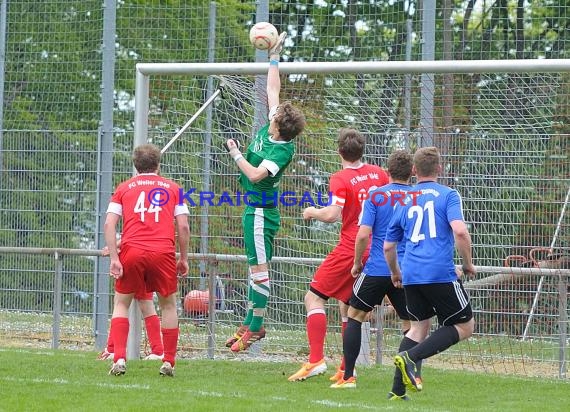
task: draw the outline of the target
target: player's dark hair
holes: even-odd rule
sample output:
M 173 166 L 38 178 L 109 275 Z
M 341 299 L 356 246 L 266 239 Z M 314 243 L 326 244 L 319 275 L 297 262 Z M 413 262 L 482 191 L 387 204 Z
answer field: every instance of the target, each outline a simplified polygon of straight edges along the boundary
M 416 174 L 421 177 L 426 177 L 437 176 L 439 172 L 438 168 L 440 164 L 440 155 L 439 150 L 435 147 L 426 147 L 418 149 L 415 153 L 413 161 L 416 169 Z
M 133 152 L 133 157 L 132 157 L 134 166 L 138 173 L 152 173 L 157 171 L 159 167 L 161 155 L 160 150 L 158 147 L 152 144 L 144 144 L 136 147 Z
M 275 123 L 279 132 L 280 138 L 284 141 L 290 141 L 302 133 L 306 125 L 305 117 L 301 111 L 293 106 L 289 101 L 287 101 L 280 104 L 277 111 L 275 119 Z
M 412 175 L 413 157 L 408 151 L 404 150 L 396 150 L 388 157 L 387 163 L 388 171 L 392 179 L 400 181 L 408 181 Z
M 338 141 L 338 149 L 340 154 L 345 161 L 354 162 L 362 158 L 365 147 L 365 139 L 363 135 L 355 129 L 349 128 L 342 128 L 339 130 Z

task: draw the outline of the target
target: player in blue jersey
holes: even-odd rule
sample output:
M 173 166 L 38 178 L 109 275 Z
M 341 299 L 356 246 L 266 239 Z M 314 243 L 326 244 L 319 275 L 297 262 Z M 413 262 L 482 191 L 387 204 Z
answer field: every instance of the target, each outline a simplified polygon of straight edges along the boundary
M 392 284 L 390 271 L 383 254 L 383 246 L 385 234 L 396 204 L 402 203 L 410 189 L 409 182 L 412 172 L 412 157 L 407 151 L 397 150 L 389 156 L 387 163 L 390 183 L 374 189 L 370 190 L 364 203 L 354 249 L 354 262 L 351 272 L 353 277 L 358 278 L 354 284 L 352 295 L 349 302 L 347 327 L 343 336 L 343 346 L 345 362 L 344 375 L 330 388 L 356 388 L 356 378 L 354 374 L 354 367 L 360 351 L 361 341 L 361 327 L 362 323 L 375 306 L 381 304 L 385 296 L 389 298 L 397 314 L 403 321 L 403 329 L 406 333 L 409 328 L 409 319 L 406 309 L 404 290 L 396 287 Z M 395 384 L 389 398 L 400 399 L 395 393 L 405 394 L 405 388 L 400 378 Z M 363 268 L 364 253 L 371 239 L 370 255 Z M 398 248 L 399 258 L 403 257 L 405 244 L 401 243 Z
M 413 171 L 417 178 L 417 183 L 406 198 L 403 206 L 396 206 L 385 237 L 384 253 L 390 269 L 394 286 L 404 288 L 411 327 L 401 342 L 399 352 L 393 361 L 397 367 L 395 381 L 401 373 L 402 381 L 407 388 L 416 391 L 421 390 L 416 381 L 416 362 L 430 357 L 471 336 L 474 330 L 474 321 L 469 298 L 455 269 L 454 254 L 456 248 L 461 259 L 464 274 L 472 277 L 477 272 L 472 262 L 471 239 L 463 217 L 461 198 L 457 191 L 436 182 L 441 170 L 439 150 L 433 146 L 417 149 L 414 158 Z M 398 266 L 397 243 L 405 241 L 405 253 L 402 262 Z M 430 318 L 435 315 L 438 319 L 439 327 L 427 337 L 431 324 Z

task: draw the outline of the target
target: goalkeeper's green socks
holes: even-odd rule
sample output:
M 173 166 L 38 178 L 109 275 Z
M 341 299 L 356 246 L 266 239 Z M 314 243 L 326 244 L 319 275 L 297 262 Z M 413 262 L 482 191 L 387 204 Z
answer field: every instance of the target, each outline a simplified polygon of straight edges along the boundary
M 269 288 L 269 284 L 268 271 L 263 271 L 265 272 L 252 273 L 250 282 L 250 286 L 253 305 L 251 322 L 248 329 L 253 332 L 258 332 L 261 328 L 270 291 Z
M 253 290 L 253 309 L 251 310 L 252 318 L 251 322 L 249 326 L 250 331 L 255 332 L 259 331 L 262 325 L 264 317 L 266 305 L 268 300 L 268 296 Z
M 253 289 L 250 284 L 248 290 L 248 294 L 247 311 L 245 319 L 243 322 L 244 327 L 245 326 L 249 326 L 251 324 L 253 317 Z

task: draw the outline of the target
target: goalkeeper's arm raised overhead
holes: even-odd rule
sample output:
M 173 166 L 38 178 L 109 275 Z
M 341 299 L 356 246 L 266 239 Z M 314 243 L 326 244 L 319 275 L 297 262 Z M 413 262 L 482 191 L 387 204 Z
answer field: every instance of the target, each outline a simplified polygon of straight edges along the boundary
M 286 32 L 282 32 L 274 46 L 269 52 L 270 62 L 270 67 L 268 71 L 267 82 L 268 108 L 271 109 L 279 105 L 279 96 L 281 85 L 278 66 L 280 55 L 286 36 Z

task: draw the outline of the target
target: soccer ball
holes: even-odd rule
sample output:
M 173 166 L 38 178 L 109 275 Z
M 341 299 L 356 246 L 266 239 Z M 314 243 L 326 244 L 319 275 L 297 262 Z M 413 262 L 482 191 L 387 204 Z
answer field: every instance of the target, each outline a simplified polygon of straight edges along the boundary
M 209 295 L 208 291 L 191 290 L 185 297 L 184 300 L 184 309 L 187 314 L 194 314 L 192 315 L 201 314 L 206 314 L 208 311 Z
M 250 30 L 249 35 L 250 41 L 255 48 L 261 50 L 267 50 L 274 46 L 279 37 L 277 29 L 270 23 L 266 22 L 259 22 L 254 25 Z

